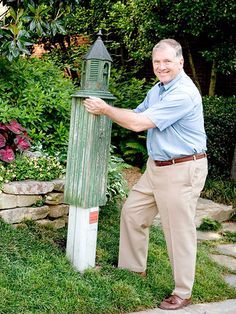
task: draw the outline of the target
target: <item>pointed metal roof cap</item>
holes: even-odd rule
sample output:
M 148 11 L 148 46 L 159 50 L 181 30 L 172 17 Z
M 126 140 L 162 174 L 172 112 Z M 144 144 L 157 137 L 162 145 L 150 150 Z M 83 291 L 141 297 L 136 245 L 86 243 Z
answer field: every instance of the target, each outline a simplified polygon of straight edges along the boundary
M 98 37 L 94 44 L 92 45 L 87 53 L 84 57 L 85 60 L 93 59 L 104 60 L 112 62 L 112 59 L 105 46 L 102 40 L 100 35 L 102 35 L 100 30 L 98 34 L 97 33 Z

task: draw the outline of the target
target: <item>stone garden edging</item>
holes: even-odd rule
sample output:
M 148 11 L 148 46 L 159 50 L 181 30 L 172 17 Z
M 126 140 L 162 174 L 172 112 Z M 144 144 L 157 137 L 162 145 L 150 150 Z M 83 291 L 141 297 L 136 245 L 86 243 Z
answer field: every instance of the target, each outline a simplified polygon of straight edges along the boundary
M 17 225 L 22 223 L 26 220 L 33 220 L 44 225 L 50 225 L 56 229 L 64 227 L 68 220 L 69 205 L 64 203 L 64 179 L 57 179 L 50 181 L 39 181 L 33 180 L 17 181 L 4 184 L 0 196 L 0 217 L 6 222 L 10 224 Z
M 25 220 L 30 219 L 36 221 L 41 224 L 47 224 L 56 228 L 60 228 L 64 227 L 68 220 L 69 205 L 64 203 L 64 179 L 57 179 L 50 181 L 40 181 L 34 180 L 16 181 L 4 184 L 0 193 L 0 217 L 6 222 L 14 225 L 22 223 Z M 230 206 L 216 203 L 210 200 L 200 198 L 198 201 L 196 215 L 196 227 L 200 225 L 203 218 L 206 217 L 222 222 L 226 221 L 230 218 L 234 211 L 234 209 Z M 160 225 L 160 218 L 158 214 L 154 221 L 154 225 Z

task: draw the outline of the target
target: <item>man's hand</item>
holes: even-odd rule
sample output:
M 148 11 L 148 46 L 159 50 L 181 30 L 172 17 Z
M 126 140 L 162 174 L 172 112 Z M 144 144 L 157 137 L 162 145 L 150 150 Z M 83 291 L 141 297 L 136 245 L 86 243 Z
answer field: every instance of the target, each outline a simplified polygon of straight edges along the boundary
M 97 97 L 92 97 L 92 96 L 90 97 L 85 99 L 83 103 L 86 108 L 86 110 L 90 113 L 97 115 L 106 114 L 107 109 L 110 107 L 106 102 L 101 99 Z

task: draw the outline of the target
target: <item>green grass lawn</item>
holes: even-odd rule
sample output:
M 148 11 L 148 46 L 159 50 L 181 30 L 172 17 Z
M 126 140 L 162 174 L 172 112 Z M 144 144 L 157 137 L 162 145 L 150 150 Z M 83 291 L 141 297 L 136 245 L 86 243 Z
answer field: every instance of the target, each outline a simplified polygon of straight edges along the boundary
M 161 230 L 155 227 L 151 228 L 148 264 L 148 278 L 142 278 L 138 275 L 125 270 L 116 269 L 118 251 L 119 231 L 119 211 L 116 206 L 111 204 L 101 210 L 99 224 L 97 255 L 96 263 L 101 267 L 97 269 L 92 269 L 81 274 L 75 271 L 65 257 L 66 229 L 55 231 L 38 226 L 31 222 L 27 222 L 25 227 L 16 229 L 0 221 L 0 294 L 1 298 L 0 307 L 0 314 L 6 314 L 53 313 L 57 314 L 76 313 L 94 314 L 99 313 L 121 313 L 156 307 L 165 295 L 172 291 L 173 283 L 164 239 Z M 217 265 L 208 258 L 209 252 L 214 249 L 214 244 L 202 243 L 199 247 L 198 253 L 196 279 L 193 292 L 193 303 L 216 301 L 236 297 L 236 290 L 231 288 L 223 281 L 222 277 L 228 270 Z

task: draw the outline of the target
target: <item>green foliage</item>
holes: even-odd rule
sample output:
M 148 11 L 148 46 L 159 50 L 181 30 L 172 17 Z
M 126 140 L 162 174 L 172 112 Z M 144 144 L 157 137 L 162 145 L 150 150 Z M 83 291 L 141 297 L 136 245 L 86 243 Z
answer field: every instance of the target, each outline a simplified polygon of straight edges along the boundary
M 204 114 L 205 126 L 208 140 L 207 141 L 208 152 L 209 166 L 209 173 L 210 177 L 219 177 L 229 179 L 230 177 L 231 166 L 233 158 L 236 134 L 236 98 L 234 97 L 229 98 L 217 97 L 203 97 Z
M 66 36 L 68 37 L 62 39 L 64 43 L 60 42 L 60 46 L 58 45 L 50 48 L 50 53 L 44 55 L 44 60 L 52 60 L 54 64 L 56 64 L 59 68 L 65 72 L 67 76 L 71 78 L 76 85 L 79 85 L 79 80 L 81 76 L 82 63 L 83 59 L 89 48 L 89 44 L 90 40 L 86 36 L 85 43 L 77 43 L 76 38 Z M 85 36 L 82 37 L 85 38 Z
M 78 3 L 78 0 L 66 0 L 64 1 L 42 0 L 20 1 L 8 0 L 3 0 L 2 3 L 8 8 L 4 14 L 2 14 L 0 21 L 0 38 L 1 36 L 0 52 L 11 61 L 21 55 L 30 54 L 31 52 L 29 48 L 35 40 L 35 39 L 43 36 L 48 38 L 52 38 L 57 34 L 65 34 L 65 31 L 62 18 L 65 14 L 69 14 L 73 6 Z
M 124 158 L 132 163 L 138 164 L 140 166 L 147 160 L 148 156 L 146 145 L 146 136 L 138 135 L 137 141 L 129 142 L 126 143 L 126 149 L 124 152 Z M 139 163 L 137 162 L 140 161 Z
M 209 177 L 208 177 L 205 184 L 204 189 L 201 194 L 201 197 L 205 198 L 210 199 L 216 202 L 229 205 L 233 205 L 236 209 L 236 185 L 235 181 L 230 181 L 218 179 L 213 179 Z
M 42 143 L 44 149 L 54 154 L 58 151 L 64 153 L 64 159 L 66 153 L 68 140 L 70 113 L 71 95 L 74 91 L 74 87 L 70 80 L 63 77 L 63 73 L 51 62 L 32 58 L 23 58 L 15 60 L 11 63 L 2 58 L 0 61 L 0 121 L 4 123 L 16 118 L 22 125 L 28 129 L 29 136 L 33 139 L 33 144 Z
M 175 6 L 170 15 L 170 19 L 175 23 L 173 24 L 180 26 L 184 25 L 184 27 L 178 27 L 179 34 L 183 29 L 183 35 L 177 34 L 181 37 L 187 38 L 193 44 L 193 37 L 203 40 L 209 44 L 200 47 L 200 52 L 204 59 L 210 63 L 214 61 L 218 72 L 226 74 L 234 73 L 236 66 L 235 57 L 233 51 L 235 51 L 235 44 L 233 40 L 234 27 L 231 21 L 235 20 L 235 14 L 231 13 L 235 11 L 236 6 L 234 1 L 230 0 L 226 2 L 221 2 L 217 0 L 210 1 L 210 3 L 207 0 L 195 1 L 189 6 L 187 1 L 181 1 Z
M 224 231 L 220 233 L 222 234 L 220 235 L 222 235 L 224 240 L 228 242 L 236 243 L 236 232 Z
M 138 79 L 127 73 L 123 69 L 118 71 L 114 70 L 112 72 L 110 86 L 110 90 L 117 98 L 114 102 L 114 106 L 115 106 L 127 109 L 133 109 L 137 107 L 144 99 L 148 90 L 149 90 L 154 83 L 154 81 L 147 83 L 145 79 Z M 126 161 L 130 162 L 135 165 L 142 167 L 147 158 L 146 147 L 146 132 L 136 133 L 127 129 L 121 127 L 116 124 L 113 124 L 112 131 L 112 143 L 117 146 L 117 151 Z
M 107 194 L 108 201 L 113 201 L 118 199 L 116 198 L 124 199 L 127 195 L 127 184 L 123 176 L 122 171 L 124 169 L 128 167 L 128 165 L 124 163 L 124 161 L 120 158 L 114 155 L 110 155 L 110 158 L 108 168 L 108 180 L 107 189 L 106 196 Z
M 32 180 L 47 181 L 55 179 L 61 177 L 65 171 L 64 167 L 59 161 L 58 157 L 45 156 L 37 157 L 19 156 L 12 162 L 8 164 L 4 164 L 0 161 L 0 188 L 3 183 L 7 183 L 13 181 L 18 181 L 30 179 Z
M 212 219 L 207 217 L 202 219 L 202 223 L 201 224 L 197 229 L 201 231 L 217 231 L 221 229 L 221 225 L 218 221 L 214 220 L 212 220 Z

